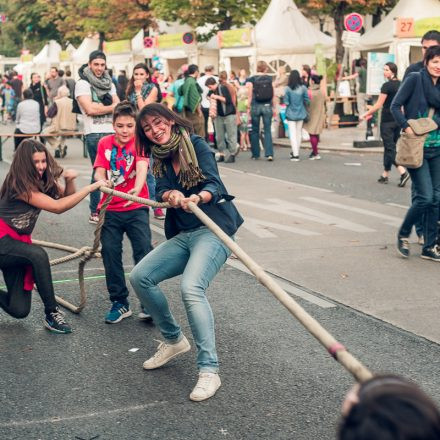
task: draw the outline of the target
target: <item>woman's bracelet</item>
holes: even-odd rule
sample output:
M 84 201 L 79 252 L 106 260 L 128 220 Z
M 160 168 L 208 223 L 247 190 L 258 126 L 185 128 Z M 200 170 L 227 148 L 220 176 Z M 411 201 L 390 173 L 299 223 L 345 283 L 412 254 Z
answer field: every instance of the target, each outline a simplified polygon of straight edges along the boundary
M 204 204 L 204 200 L 201 194 L 197 194 L 198 197 L 200 201 L 200 204 Z

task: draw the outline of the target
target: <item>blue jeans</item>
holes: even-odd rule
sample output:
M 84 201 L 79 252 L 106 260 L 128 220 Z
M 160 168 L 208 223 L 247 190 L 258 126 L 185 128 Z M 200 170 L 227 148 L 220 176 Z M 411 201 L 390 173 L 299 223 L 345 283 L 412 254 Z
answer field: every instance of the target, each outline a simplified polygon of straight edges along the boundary
M 85 142 L 89 157 L 91 161 L 93 167 L 96 157 L 97 153 L 97 147 L 98 143 L 101 138 L 110 134 L 111 133 L 93 133 L 85 135 Z M 90 193 L 90 201 L 89 206 L 91 214 L 97 212 L 97 207 L 99 203 L 101 197 L 101 193 L 98 189 Z M 91 177 L 91 183 L 94 183 L 95 170 L 93 169 Z
M 437 223 L 439 216 L 440 190 L 440 147 L 438 148 L 425 148 L 423 163 L 421 167 L 416 169 L 408 169 L 414 186 L 415 193 L 413 202 L 407 213 L 399 231 L 399 237 L 409 237 L 412 227 L 424 213 L 424 250 L 429 249 L 435 245 L 437 236 Z
M 264 136 L 264 141 L 265 157 L 273 156 L 273 149 L 271 129 L 271 125 L 273 112 L 271 104 L 253 103 L 251 107 L 251 114 L 252 130 L 250 136 L 252 157 L 256 158 L 260 157 L 260 146 L 259 142 L 260 122 L 260 118 L 263 118 Z
M 172 344 L 181 340 L 182 334 L 180 327 L 171 313 L 166 297 L 158 285 L 162 281 L 182 274 L 181 285 L 181 294 L 195 343 L 198 351 L 197 358 L 197 365 L 199 370 L 207 372 L 218 372 L 218 362 L 215 344 L 214 317 L 209 303 L 205 294 L 207 288 L 230 254 L 230 250 L 206 227 L 201 227 L 194 230 L 180 233 L 176 236 L 158 246 L 138 263 L 130 274 L 130 281 L 142 304 L 149 312 L 167 342 Z
M 149 169 L 148 167 L 147 179 L 147 183 L 149 194 L 149 199 L 155 201 L 156 189 L 156 181 L 154 176 L 152 172 L 153 160 L 152 156 L 151 158 L 150 156 Z
M 148 209 L 136 209 L 122 212 L 107 211 L 101 233 L 102 254 L 105 271 L 107 288 L 110 296 L 110 301 L 117 301 L 124 304 L 128 304 L 127 300 L 129 293 L 126 285 L 122 259 L 122 251 L 123 237 L 125 232 L 130 241 L 133 253 L 133 259 L 135 264 L 139 263 L 152 249 L 151 240 L 151 233 L 149 225 L 149 213 Z

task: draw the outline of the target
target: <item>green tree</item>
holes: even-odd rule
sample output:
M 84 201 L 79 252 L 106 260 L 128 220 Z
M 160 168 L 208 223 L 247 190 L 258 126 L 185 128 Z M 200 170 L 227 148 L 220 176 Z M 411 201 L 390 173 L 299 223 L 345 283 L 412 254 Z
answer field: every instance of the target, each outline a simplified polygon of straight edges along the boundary
M 187 24 L 193 28 L 205 26 L 208 22 L 212 26 L 212 30 L 200 38 L 205 39 L 209 38 L 219 30 L 228 30 L 235 26 L 238 27 L 248 24 L 255 24 L 257 20 L 261 17 L 271 0 L 166 0 L 150 0 L 150 6 L 156 17 L 169 22 L 177 21 L 183 24 Z
M 342 61 L 344 50 L 342 43 L 342 34 L 344 30 L 344 16 L 351 12 L 357 12 L 361 14 L 378 14 L 378 11 L 391 9 L 397 2 L 397 0 L 296 0 L 297 5 L 303 9 L 306 13 L 318 15 L 322 16 L 323 14 L 332 17 L 334 22 L 336 34 L 336 59 L 339 64 Z
M 43 16 L 44 23 L 53 23 L 65 39 L 77 44 L 87 35 L 98 33 L 100 38 L 100 48 L 105 38 L 109 40 L 131 38 L 141 28 L 145 28 L 154 23 L 148 0 L 128 0 L 124 1 L 118 0 L 37 0 L 40 5 L 44 5 L 45 9 Z

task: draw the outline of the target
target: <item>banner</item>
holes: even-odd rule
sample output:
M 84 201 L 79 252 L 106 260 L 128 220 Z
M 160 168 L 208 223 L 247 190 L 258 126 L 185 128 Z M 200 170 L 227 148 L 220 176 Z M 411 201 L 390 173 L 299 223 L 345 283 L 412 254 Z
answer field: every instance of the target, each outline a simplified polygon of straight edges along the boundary
M 220 48 L 225 48 L 243 46 L 252 46 L 251 35 L 251 28 L 245 28 L 243 29 L 237 29 L 222 31 L 217 32 L 218 44 Z
M 413 17 L 405 18 L 400 17 L 395 20 L 395 35 L 399 38 L 414 38 L 421 37 L 427 32 L 431 30 L 436 30 L 440 31 L 440 17 L 432 17 L 416 20 L 415 21 Z
M 28 54 L 22 54 L 20 57 L 20 61 L 23 62 L 32 62 L 33 60 L 34 55 L 30 53 L 26 53 Z
M 163 49 L 167 48 L 180 47 L 186 45 L 183 39 L 184 33 L 178 33 L 174 34 L 165 34 L 157 36 L 157 47 Z
M 63 49 L 60 53 L 59 57 L 61 62 L 65 62 L 70 60 L 70 53 L 68 51 L 64 50 Z
M 116 41 L 104 42 L 104 52 L 108 55 L 113 54 L 117 54 L 122 53 L 131 52 L 131 41 L 129 40 L 118 40 Z
M 383 74 L 384 65 L 388 62 L 395 62 L 395 58 L 394 54 L 386 53 L 381 53 L 369 52 L 367 62 L 367 89 L 366 91 L 368 95 L 379 95 L 382 84 L 385 82 L 384 73 Z

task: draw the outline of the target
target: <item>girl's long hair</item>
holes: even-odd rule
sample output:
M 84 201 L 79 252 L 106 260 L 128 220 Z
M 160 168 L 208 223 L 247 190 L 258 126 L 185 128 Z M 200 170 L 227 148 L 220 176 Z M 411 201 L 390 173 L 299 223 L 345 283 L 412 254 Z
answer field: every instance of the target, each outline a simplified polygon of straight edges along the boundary
M 38 191 L 48 195 L 53 198 L 60 198 L 61 192 L 57 182 L 63 171 L 42 143 L 31 139 L 25 139 L 20 144 L 16 151 L 8 173 L 0 190 L 0 198 L 10 200 L 23 196 L 29 200 L 32 191 Z M 47 162 L 47 168 L 41 178 L 35 166 L 32 154 L 41 152 L 45 153 Z
M 128 97 L 134 90 L 134 74 L 135 70 L 139 69 L 143 69 L 147 74 L 147 78 L 146 81 L 151 83 L 152 82 L 151 78 L 151 74 L 149 69 L 147 65 L 144 63 L 138 63 L 133 69 L 133 74 L 128 83 L 126 91 L 126 96 Z
M 293 90 L 302 85 L 302 81 L 299 73 L 298 70 L 292 70 L 290 73 L 288 80 L 288 87 Z
M 152 146 L 155 144 L 147 138 L 142 127 L 142 122 L 146 116 L 156 116 L 160 118 L 175 122 L 174 129 L 177 130 L 179 126 L 185 128 L 188 132 L 192 132 L 193 130 L 191 123 L 163 105 L 158 103 L 151 103 L 142 108 L 138 114 L 136 121 L 136 148 L 139 155 L 150 157 Z

